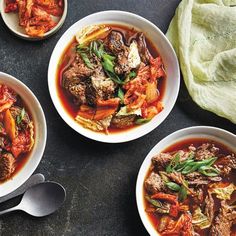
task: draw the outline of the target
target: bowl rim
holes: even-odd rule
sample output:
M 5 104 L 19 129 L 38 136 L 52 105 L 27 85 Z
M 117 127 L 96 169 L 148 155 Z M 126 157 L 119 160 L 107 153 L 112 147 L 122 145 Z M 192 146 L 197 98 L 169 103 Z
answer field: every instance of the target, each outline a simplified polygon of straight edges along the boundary
M 122 143 L 131 141 L 139 138 L 147 134 L 157 128 L 167 117 L 172 110 L 176 102 L 179 93 L 180 83 L 180 74 L 179 63 L 175 52 L 171 44 L 167 38 L 164 34 L 155 24 L 148 20 L 143 17 L 136 14 L 125 11 L 113 10 L 108 10 L 106 11 L 102 11 L 91 14 L 79 20 L 69 27 L 60 38 L 56 44 L 51 55 L 48 68 L 48 86 L 50 95 L 54 105 L 61 118 L 65 121 L 65 123 L 78 133 L 90 139 L 101 142 L 108 143 Z M 110 15 L 119 14 L 120 18 L 125 17 L 131 17 L 140 21 L 142 21 L 154 28 L 157 33 L 161 36 L 161 40 L 165 41 L 169 47 L 170 53 L 173 57 L 174 62 L 176 65 L 175 85 L 176 89 L 176 93 L 172 95 L 173 102 L 168 109 L 164 109 L 165 115 L 160 119 L 159 119 L 157 124 L 150 127 L 146 127 L 146 129 L 130 137 L 123 135 L 122 139 L 116 138 L 115 134 L 110 134 L 105 136 L 98 132 L 92 131 L 91 133 L 88 131 L 84 131 L 84 128 L 80 128 L 82 126 L 71 119 L 66 115 L 66 111 L 61 103 L 57 93 L 54 95 L 55 90 L 57 89 L 55 84 L 55 79 L 53 74 L 55 67 L 52 60 L 56 60 L 54 54 L 59 50 L 58 46 L 62 39 L 73 32 L 73 28 L 81 22 L 91 20 L 97 17 L 101 17 L 105 14 Z M 60 48 L 62 54 L 66 47 L 64 47 L 62 51 Z M 120 20 L 121 25 L 123 20 Z M 89 25 L 96 24 L 96 23 L 92 23 Z M 124 132 L 129 132 L 128 130 Z M 121 131 L 120 134 L 124 131 Z M 152 121 L 148 122 L 151 123 Z
M 184 128 L 171 133 L 156 143 L 151 149 L 145 157 L 142 163 L 138 172 L 136 183 L 135 196 L 136 194 L 136 203 L 138 212 L 143 225 L 149 234 L 152 235 L 160 236 L 160 235 L 147 218 L 146 213 L 144 212 L 143 189 L 143 185 L 145 177 L 149 168 L 151 159 L 156 149 L 162 149 L 158 151 L 163 150 L 169 146 L 173 145 L 175 143 L 179 141 L 171 138 L 174 137 L 178 134 L 181 135 L 181 140 L 183 140 L 188 137 L 188 132 L 191 131 L 190 135 L 191 134 L 195 134 L 200 133 L 197 131 L 204 130 L 204 135 L 210 137 L 214 136 L 217 139 L 222 139 L 224 138 L 220 138 L 223 134 L 231 138 L 236 140 L 236 135 L 233 133 L 224 129 L 212 126 L 189 126 L 191 127 Z M 166 142 L 168 140 L 169 140 L 169 144 L 164 146 L 160 148 L 159 146 Z M 212 136 L 211 132 L 215 133 L 213 132 L 220 134 L 218 135 L 214 134 Z M 149 166 L 148 168 L 146 168 L 147 164 Z
M 0 193 L 0 197 L 6 196 L 8 194 L 12 192 L 26 182 L 28 178 L 32 175 L 38 166 L 42 159 L 45 150 L 47 138 L 47 128 L 45 115 L 41 105 L 37 98 L 28 86 L 27 86 L 22 82 L 15 77 L 11 75 L 4 72 L 0 71 L 0 84 L 1 82 L 1 77 L 4 77 L 8 79 L 13 81 L 17 86 L 23 88 L 21 89 L 27 92 L 31 97 L 37 105 L 37 109 L 40 114 L 42 121 L 41 125 L 44 132 L 40 135 L 43 135 L 41 139 L 42 139 L 41 149 L 38 150 L 37 155 L 37 160 L 36 157 L 32 168 L 29 170 L 27 172 L 22 179 L 16 182 L 12 188 L 7 191 L 2 195 Z M 25 169 L 24 165 L 21 170 L 16 175 L 20 174 Z M 34 146 L 38 145 L 35 142 Z M 31 156 L 31 159 L 35 157 Z M 15 91 L 14 87 L 12 89 Z M 25 163 L 27 164 L 29 160 Z M 14 178 L 13 180 L 10 181 L 14 181 Z M 6 183 L 8 182 L 7 180 Z
M 45 39 L 53 35 L 54 34 L 61 28 L 65 21 L 67 15 L 68 7 L 68 0 L 64 0 L 64 8 L 62 16 L 61 15 L 60 19 L 55 27 L 54 27 L 49 31 L 45 33 L 43 37 L 32 37 L 26 34 L 27 33 L 22 33 L 16 30 L 10 26 L 9 25 L 7 22 L 5 15 L 9 13 L 5 13 L 4 8 L 5 4 L 4 0 L 2 0 L 2 1 L 0 4 L 0 13 L 3 20 L 7 28 L 15 35 L 22 39 L 29 41 L 40 41 Z

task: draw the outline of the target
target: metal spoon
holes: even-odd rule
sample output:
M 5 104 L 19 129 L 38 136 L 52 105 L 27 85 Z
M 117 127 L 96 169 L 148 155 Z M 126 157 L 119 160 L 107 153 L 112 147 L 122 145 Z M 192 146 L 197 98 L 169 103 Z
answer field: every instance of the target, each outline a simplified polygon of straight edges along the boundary
M 0 212 L 0 215 L 2 215 L 13 211 L 20 210 L 25 212 L 33 216 L 37 217 L 41 217 L 46 216 L 53 213 L 54 212 L 62 205 L 66 197 L 66 192 L 63 186 L 57 183 L 53 182 L 45 182 L 36 185 L 27 190 L 23 196 L 21 202 L 16 206 L 12 208 Z
M 35 185 L 41 183 L 45 181 L 45 176 L 39 173 L 40 174 L 35 174 L 30 177 L 24 184 L 17 189 L 11 193 L 6 195 L 7 196 L 0 197 L 0 203 L 4 202 L 8 200 L 18 196 L 24 193 L 26 190 Z

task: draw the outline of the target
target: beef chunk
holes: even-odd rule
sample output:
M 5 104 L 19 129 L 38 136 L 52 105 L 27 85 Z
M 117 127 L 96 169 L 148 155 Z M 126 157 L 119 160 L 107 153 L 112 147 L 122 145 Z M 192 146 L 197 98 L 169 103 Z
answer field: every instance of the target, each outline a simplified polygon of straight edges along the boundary
M 75 60 L 69 68 L 64 72 L 63 77 L 63 86 L 68 92 L 73 97 L 75 104 L 79 105 L 86 104 L 92 106 L 96 104 L 97 99 L 105 100 L 113 97 L 116 87 L 114 83 L 111 79 L 105 77 L 101 64 L 98 59 L 94 56 L 91 62 L 94 68 L 93 70 L 87 67 L 82 60 L 78 54 Z
M 169 164 L 173 157 L 172 156 L 170 153 L 161 153 L 159 154 L 158 154 L 152 158 L 152 162 L 154 166 L 158 169 L 163 168 L 167 168 L 165 167 Z
M 103 76 L 92 76 L 91 79 L 92 85 L 96 92 L 97 96 L 97 98 L 103 100 L 107 100 L 113 97 L 114 93 L 115 93 L 116 85 L 110 78 L 107 78 Z
M 67 89 L 69 85 L 70 84 L 74 82 L 78 82 L 78 79 L 82 78 L 91 76 L 93 73 L 93 69 L 91 69 L 87 67 L 82 59 L 78 53 L 74 61 L 68 69 L 64 72 L 63 77 L 63 86 Z M 77 79 L 75 79 L 76 77 Z
M 203 144 L 197 148 L 195 156 L 196 161 L 197 160 L 204 160 L 217 155 L 219 151 L 219 148 L 215 147 L 214 144 L 205 143 Z
M 133 125 L 134 121 L 136 117 L 136 115 L 129 115 L 125 116 L 114 116 L 112 120 L 112 124 L 114 127 L 121 128 L 129 127 L 129 126 Z
M 224 156 L 219 158 L 216 162 L 215 164 L 220 171 L 221 171 L 222 175 L 226 176 L 227 175 L 231 172 L 232 169 L 236 169 L 236 158 L 234 154 L 232 154 L 230 155 Z
M 129 51 L 128 47 L 124 44 L 122 33 L 112 30 L 108 37 L 107 46 L 109 51 L 110 50 L 117 58 L 117 64 L 114 69 L 117 74 L 122 74 L 127 73 L 129 72 L 131 68 L 129 66 L 128 59 Z
M 143 33 L 138 33 L 137 37 L 137 41 L 139 53 L 140 57 L 141 57 L 141 61 L 146 64 L 149 64 L 150 59 L 151 55 L 147 48 L 145 37 Z
M 158 192 L 163 191 L 165 189 L 165 185 L 162 180 L 160 176 L 157 173 L 153 172 L 152 172 L 146 180 L 145 183 L 145 187 L 148 192 L 152 194 L 154 194 Z
M 236 215 L 235 206 L 230 206 L 224 201 L 221 202 L 221 207 L 219 213 L 216 217 L 214 224 L 213 224 L 210 232 L 210 236 L 227 236 L 231 235 L 231 228 L 236 219 Z
M 0 180 L 2 181 L 8 179 L 14 171 L 15 169 L 15 160 L 12 154 L 8 153 L 4 154 L 3 154 L 1 158 L 0 156 Z
M 86 97 L 86 83 L 84 82 L 78 82 L 80 83 L 75 84 L 77 83 L 70 84 L 68 87 L 68 91 L 73 97 L 75 104 L 79 105 L 84 104 L 88 103 L 87 102 Z

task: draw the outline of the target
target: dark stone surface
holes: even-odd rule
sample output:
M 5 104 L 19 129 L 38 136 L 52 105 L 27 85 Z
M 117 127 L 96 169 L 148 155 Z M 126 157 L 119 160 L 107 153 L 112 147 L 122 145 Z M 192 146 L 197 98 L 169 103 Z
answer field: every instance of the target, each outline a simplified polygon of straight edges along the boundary
M 39 42 L 29 42 L 19 39 L 10 33 L 0 19 L 0 71 L 8 73 L 19 79 L 32 89 L 40 101 L 45 112 L 48 128 L 48 139 L 44 156 L 36 172 L 44 173 L 46 179 L 57 181 L 63 184 L 67 191 L 67 199 L 64 205 L 56 214 L 40 219 L 33 218 L 21 212 L 17 212 L 0 218 L 0 235 L 84 235 L 89 236 L 98 235 L 111 236 L 120 235 L 124 236 L 133 235 L 147 235 L 137 212 L 135 198 L 135 186 L 137 174 L 144 157 L 156 143 L 167 135 L 181 128 L 196 125 L 209 125 L 221 127 L 231 131 L 235 131 L 235 126 L 227 120 L 218 117 L 197 107 L 189 97 L 183 84 L 177 103 L 168 118 L 155 130 L 144 137 L 132 142 L 114 145 L 100 143 L 89 140 L 76 133 L 63 122 L 54 108 L 49 95 L 47 83 L 47 71 L 49 59 L 55 44 L 66 29 L 72 24 L 83 17 L 94 12 L 111 9 L 127 10 L 138 14 L 155 23 L 165 33 L 170 21 L 180 0 L 98 0 L 69 0 L 69 6 L 68 15 L 64 25 L 58 33 L 49 39 Z M 0 205 L 1 209 L 12 206 L 21 200 L 18 198 Z

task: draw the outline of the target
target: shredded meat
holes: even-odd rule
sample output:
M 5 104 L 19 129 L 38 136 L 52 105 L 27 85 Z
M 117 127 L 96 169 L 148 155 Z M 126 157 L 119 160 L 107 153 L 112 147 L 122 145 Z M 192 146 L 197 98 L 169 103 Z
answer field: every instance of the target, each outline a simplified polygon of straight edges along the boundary
M 8 153 L 5 154 L 1 156 L 3 157 L 0 157 L 0 180 L 2 181 L 8 179 L 14 171 L 15 169 L 15 159 L 12 154 Z
M 212 182 L 220 182 L 222 179 L 222 177 L 218 176 L 214 177 L 210 177 L 204 176 L 198 172 L 194 172 L 187 174 L 185 177 L 186 180 L 188 181 L 189 185 L 195 185 L 197 186 L 210 184 L 208 183 Z
M 203 144 L 197 148 L 196 154 L 195 155 L 195 159 L 198 160 L 204 160 L 217 155 L 219 151 L 219 148 L 215 147 L 215 145 L 213 144 L 205 143 Z
M 204 194 L 202 188 L 198 188 L 194 190 L 196 194 L 193 196 L 193 199 L 196 204 L 202 204 L 204 200 Z
M 172 181 L 178 184 L 182 185 L 184 178 L 184 176 L 179 172 L 173 172 L 169 174 L 166 174 L 167 177 Z
M 236 212 L 235 210 L 236 206 L 230 206 L 224 201 L 221 202 L 221 207 L 219 213 L 216 217 L 214 224 L 213 224 L 210 232 L 210 236 L 227 236 L 231 235 L 231 228 L 236 219 Z
M 215 164 L 219 170 L 220 170 L 222 175 L 224 176 L 228 175 L 231 171 L 232 169 L 236 169 L 236 158 L 234 154 L 232 154 L 230 155 L 224 156 L 220 158 L 219 157 L 219 161 L 218 159 Z
M 149 64 L 150 59 L 151 55 L 147 48 L 145 37 L 143 33 L 138 33 L 137 38 L 137 43 L 140 56 L 143 63 L 148 64 Z
M 211 223 L 213 222 L 215 210 L 214 207 L 214 200 L 211 194 L 210 195 L 209 191 L 205 199 L 205 213 Z

